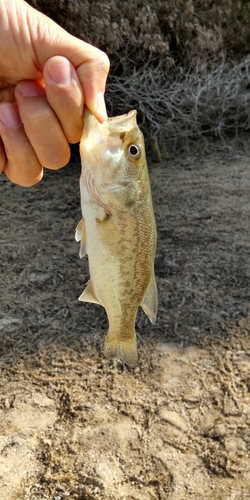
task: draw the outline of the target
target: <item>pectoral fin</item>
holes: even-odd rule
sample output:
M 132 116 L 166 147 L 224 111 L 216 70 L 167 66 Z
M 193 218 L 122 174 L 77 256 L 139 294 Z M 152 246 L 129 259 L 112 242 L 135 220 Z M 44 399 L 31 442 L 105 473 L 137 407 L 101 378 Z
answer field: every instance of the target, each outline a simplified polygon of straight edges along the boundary
M 103 194 L 102 192 L 103 199 L 110 212 L 117 211 L 126 212 L 128 208 L 132 206 L 136 202 L 138 195 L 136 190 L 132 183 L 127 183 L 129 184 L 125 186 L 121 185 L 116 185 L 110 186 Z
M 81 239 L 82 233 L 82 227 L 84 223 L 84 219 L 81 219 L 76 228 L 75 233 L 75 239 L 78 243 Z
M 75 238 L 77 242 L 81 241 L 80 249 L 79 254 L 80 258 L 82 258 L 85 256 L 86 252 L 86 230 L 85 223 L 84 219 L 81 219 L 76 228 L 75 234 Z
M 151 322 L 151 323 L 155 324 L 156 320 L 158 304 L 158 295 L 154 272 L 153 274 L 145 295 L 141 304 L 142 309 L 149 318 Z
M 99 304 L 97 305 L 101 305 L 96 296 L 91 280 L 89 280 L 85 289 L 81 295 L 80 296 L 78 300 L 81 301 L 89 302 Z

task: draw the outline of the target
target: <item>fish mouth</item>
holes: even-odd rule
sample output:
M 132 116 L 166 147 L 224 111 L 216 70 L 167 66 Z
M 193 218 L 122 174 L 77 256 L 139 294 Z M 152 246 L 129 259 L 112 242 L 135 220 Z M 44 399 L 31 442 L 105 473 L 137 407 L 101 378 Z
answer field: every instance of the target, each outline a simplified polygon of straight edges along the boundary
M 109 123 L 116 124 L 120 126 L 126 126 L 130 124 L 134 124 L 136 121 L 137 110 L 132 110 L 128 112 L 128 113 L 114 117 L 108 117 L 108 118 L 107 122 Z
M 132 110 L 125 114 L 114 117 L 108 117 L 108 119 L 101 124 L 91 112 L 86 107 L 85 109 L 84 116 L 84 120 L 85 126 L 89 127 L 89 131 L 93 127 L 99 131 L 103 136 L 108 136 L 115 132 L 119 133 L 123 130 L 125 132 L 131 130 L 136 124 L 136 118 L 137 112 L 136 110 Z

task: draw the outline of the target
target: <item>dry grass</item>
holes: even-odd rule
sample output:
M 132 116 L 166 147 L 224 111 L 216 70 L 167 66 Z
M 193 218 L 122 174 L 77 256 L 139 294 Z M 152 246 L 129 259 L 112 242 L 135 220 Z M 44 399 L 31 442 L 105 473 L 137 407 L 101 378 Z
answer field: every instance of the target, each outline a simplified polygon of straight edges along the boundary
M 218 138 L 223 140 L 229 135 L 237 135 L 249 130 L 249 58 L 245 56 L 249 52 L 250 42 L 249 28 L 250 18 L 250 3 L 237 0 L 223 0 L 219 3 L 215 0 L 168 0 L 148 0 L 144 3 L 140 0 L 109 0 L 108 2 L 100 0 L 29 0 L 30 3 L 51 17 L 71 33 L 107 52 L 111 60 L 111 70 L 107 90 L 107 101 L 110 114 L 124 113 L 133 107 L 137 109 L 141 126 L 147 138 L 155 138 L 160 146 L 165 144 L 173 150 L 181 148 L 189 149 L 198 139 L 203 148 L 208 138 Z M 228 62 L 229 56 L 233 56 L 234 62 Z
M 237 64 L 229 63 L 222 56 L 220 61 L 209 63 L 205 63 L 191 71 L 184 71 L 181 67 L 177 68 L 168 75 L 161 64 L 154 69 L 148 64 L 126 77 L 121 78 L 114 76 L 110 79 L 107 90 L 107 101 L 111 114 L 120 114 L 134 107 L 138 110 L 140 123 L 144 132 L 148 138 L 156 137 L 173 149 L 181 147 L 186 147 L 199 139 L 204 145 L 204 140 L 210 137 L 225 140 L 228 135 L 237 136 L 249 130 L 250 124 L 250 57 Z
M 129 0 L 125 2 L 121 0 L 28 0 L 28 2 L 51 17 L 71 33 L 106 51 L 112 60 L 112 73 L 120 74 L 132 69 L 127 60 L 132 57 L 132 66 L 141 67 L 147 60 L 156 65 L 162 57 L 171 57 L 173 62 L 178 65 L 179 63 L 194 67 L 197 62 L 208 60 L 211 56 L 216 57 L 221 50 L 244 54 L 248 53 L 250 37 L 249 33 L 250 11 L 249 2 L 237 0 L 202 0 L 171 0 L 167 2 L 163 0 Z

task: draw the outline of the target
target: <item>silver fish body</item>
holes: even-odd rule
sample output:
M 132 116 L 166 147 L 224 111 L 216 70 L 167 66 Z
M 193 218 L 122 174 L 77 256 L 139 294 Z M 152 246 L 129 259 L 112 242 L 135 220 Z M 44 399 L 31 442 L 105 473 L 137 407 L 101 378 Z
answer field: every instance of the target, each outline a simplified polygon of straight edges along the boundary
M 76 240 L 81 241 L 80 258 L 88 253 L 90 280 L 79 300 L 97 303 L 105 308 L 108 316 L 109 328 L 105 340 L 104 352 L 107 357 L 117 356 L 131 366 L 137 362 L 137 351 L 135 327 L 136 314 L 140 304 L 152 323 L 156 322 L 157 304 L 157 291 L 154 272 L 154 260 L 156 245 L 156 229 L 145 152 L 143 136 L 136 122 L 136 111 L 132 111 L 126 115 L 118 116 L 100 124 L 90 112 L 86 110 L 84 120 L 84 130 L 80 145 L 82 168 L 80 183 L 82 218 L 76 229 Z

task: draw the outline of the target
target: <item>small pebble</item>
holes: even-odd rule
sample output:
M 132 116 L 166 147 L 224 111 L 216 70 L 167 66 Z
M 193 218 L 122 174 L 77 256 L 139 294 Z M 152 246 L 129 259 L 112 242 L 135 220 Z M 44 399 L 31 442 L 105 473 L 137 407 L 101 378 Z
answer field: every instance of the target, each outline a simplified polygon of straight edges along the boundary
M 56 490 L 62 492 L 66 491 L 65 490 L 64 486 L 63 486 L 59 484 L 56 486 Z

